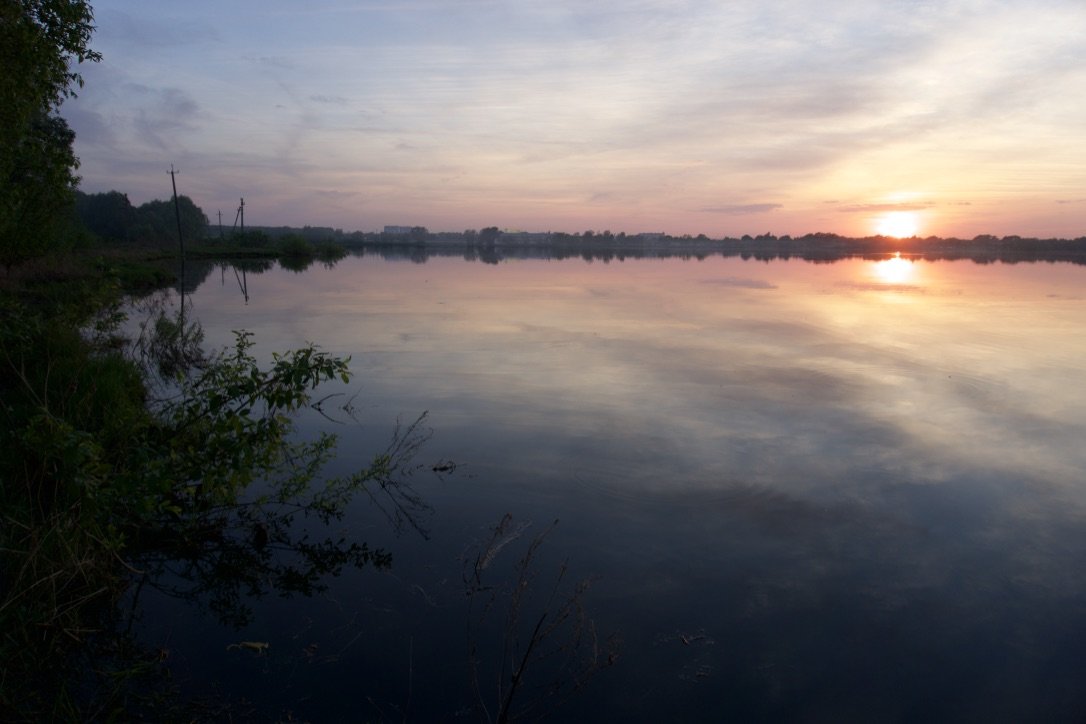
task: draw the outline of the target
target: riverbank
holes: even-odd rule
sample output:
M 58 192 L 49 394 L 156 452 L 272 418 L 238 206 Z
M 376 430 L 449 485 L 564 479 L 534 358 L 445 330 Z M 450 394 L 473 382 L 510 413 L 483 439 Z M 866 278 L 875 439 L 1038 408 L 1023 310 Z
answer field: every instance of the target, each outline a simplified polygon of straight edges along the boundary
M 129 637 L 118 603 L 135 580 L 151 574 L 154 561 L 179 556 L 215 560 L 227 553 L 242 563 L 248 575 L 271 575 L 277 565 L 244 537 L 234 551 L 222 547 L 250 526 L 259 526 L 268 541 L 289 548 L 294 538 L 289 523 L 298 512 L 334 520 L 352 492 L 386 468 L 368 470 L 310 493 L 307 485 L 332 453 L 335 439 L 289 442 L 292 412 L 308 405 L 310 392 L 324 380 L 349 376 L 345 362 L 310 346 L 281 355 L 269 369 L 261 369 L 248 353 L 249 337 L 239 332 L 235 348 L 210 358 L 202 351 L 200 325 L 162 311 L 146 322 L 146 337 L 135 346 L 120 334 L 122 298 L 147 294 L 175 283 L 176 257 L 156 250 L 105 247 L 57 253 L 15 267 L 0 279 L 0 491 L 0 661 L 0 718 L 6 721 L 78 721 L 99 718 L 160 718 L 171 705 L 165 654 L 140 650 Z M 382 563 L 381 553 L 353 545 L 317 551 L 301 564 L 317 571 Z M 294 471 L 266 505 L 236 507 L 237 496 L 254 480 L 274 477 L 287 468 Z M 283 249 L 194 248 L 188 258 L 221 259 L 242 251 L 247 258 L 308 259 Z M 157 399 L 155 378 L 169 379 L 176 393 L 169 399 Z M 249 414 L 254 405 L 268 411 L 262 418 Z

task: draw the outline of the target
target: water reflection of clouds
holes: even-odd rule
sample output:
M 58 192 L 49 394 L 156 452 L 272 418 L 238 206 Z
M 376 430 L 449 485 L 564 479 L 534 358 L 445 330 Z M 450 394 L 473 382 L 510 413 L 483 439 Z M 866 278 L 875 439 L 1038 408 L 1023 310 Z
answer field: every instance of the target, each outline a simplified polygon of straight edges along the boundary
M 866 483 L 856 477 L 856 469 L 872 469 L 920 481 L 946 481 L 949 471 L 966 467 L 979 476 L 1001 472 L 1026 478 L 1040 476 L 1066 485 L 1084 462 L 1073 441 L 1084 430 L 1072 420 L 1030 409 L 1003 387 L 985 380 L 938 376 L 925 362 L 887 355 L 881 365 L 877 356 L 866 366 L 847 365 L 848 355 L 860 352 L 844 346 L 839 370 L 832 359 L 788 359 L 784 353 L 723 357 L 714 349 L 687 350 L 612 339 L 606 345 L 615 360 L 637 358 L 638 372 L 625 372 L 627 381 L 639 376 L 643 382 L 623 386 L 640 391 L 638 400 L 625 400 L 616 390 L 607 395 L 610 405 L 595 407 L 601 390 L 581 389 L 578 398 L 596 431 L 623 429 L 625 442 L 634 449 L 654 431 L 672 441 L 676 449 L 702 462 L 702 471 L 729 471 L 753 482 L 771 481 L 783 489 L 814 489 L 822 496 L 860 495 Z M 696 476 L 681 483 L 697 487 L 708 483 Z M 650 380 L 683 380 L 655 388 Z M 595 432 L 593 439 L 607 438 L 608 432 Z M 616 361 L 613 368 L 620 377 L 622 366 Z M 676 485 L 674 477 L 659 485 Z
M 702 280 L 703 284 L 753 289 L 765 289 L 770 290 L 779 288 L 778 286 L 767 281 L 758 279 L 735 277 L 726 277 L 722 278 L 706 279 Z
M 827 694 L 842 679 L 869 698 L 865 714 L 901 702 L 901 686 L 937 691 L 945 710 L 1002 718 L 1007 697 L 990 698 L 990 660 L 1013 685 L 1015 701 L 1039 702 L 1086 670 L 1078 643 L 1086 639 L 1081 607 L 1086 585 L 1072 574 L 1086 556 L 1086 507 L 1080 473 L 1086 468 L 1084 392 L 1080 390 L 1082 313 L 1064 302 L 1022 304 L 1013 287 L 989 281 L 1013 278 L 1011 269 L 943 265 L 928 296 L 897 306 L 888 323 L 886 297 L 839 293 L 863 283 L 863 264 L 766 267 L 787 294 L 746 293 L 777 286 L 751 278 L 748 266 L 711 260 L 716 278 L 705 280 L 705 268 L 667 259 L 589 275 L 577 261 L 531 272 L 511 264 L 485 286 L 451 268 L 424 287 L 413 266 L 337 286 L 330 304 L 324 290 L 286 290 L 266 322 L 270 329 L 301 325 L 319 342 L 334 329 L 336 347 L 354 353 L 371 431 L 400 413 L 430 409 L 435 454 L 463 462 L 476 478 L 452 492 L 440 518 L 471 521 L 480 506 L 508 508 L 539 521 L 562 517 L 561 542 L 583 570 L 602 572 L 615 609 L 599 614 L 628 638 L 702 627 L 719 643 L 712 679 L 784 693 L 815 711 L 834 712 Z M 628 690 L 667 689 L 658 667 L 645 667 L 643 681 L 622 685 Z M 1060 673 L 1039 677 L 1036 668 L 1056 655 L 1072 663 Z M 281 319 L 293 293 L 310 320 Z M 1045 292 L 1075 294 L 1078 276 Z M 673 700 L 686 707 L 690 691 L 675 689 Z M 926 718 L 892 710 L 886 719 Z M 962 292 L 951 298 L 941 291 L 949 283 Z M 642 675 L 631 665 L 622 676 Z
M 630 460 L 643 469 L 665 460 L 691 474 L 677 476 L 683 485 L 706 485 L 696 471 L 730 471 L 751 481 L 817 487 L 826 479 L 848 477 L 858 462 L 921 479 L 943 479 L 945 469 L 963 464 L 1029 473 L 1053 470 L 1054 453 L 1067 454 L 1062 442 L 1079 427 L 1066 430 L 1066 421 L 1036 413 L 988 372 L 965 376 L 952 350 L 933 341 L 930 349 L 914 347 L 895 337 L 892 345 L 860 338 L 821 323 L 776 319 L 774 309 L 754 318 L 725 317 L 708 325 L 658 316 L 641 303 L 629 309 L 629 295 L 615 294 L 623 313 L 605 322 L 589 307 L 577 317 L 564 317 L 566 306 L 549 307 L 543 301 L 522 315 L 516 307 L 493 318 L 494 310 L 460 306 L 458 321 L 441 329 L 422 322 L 417 342 L 399 349 L 390 341 L 379 368 L 404 384 L 395 394 L 423 394 L 450 409 L 478 409 L 478 421 L 501 415 L 501 446 L 515 448 L 541 468 L 563 469 L 572 453 L 608 461 L 620 469 Z M 679 485 L 673 469 L 667 481 L 649 474 L 644 485 Z M 850 484 L 829 489 L 841 494 Z
M 590 273 L 576 261 L 533 270 L 511 265 L 495 278 L 492 269 L 462 264 L 442 276 L 407 265 L 402 280 L 371 260 L 365 280 L 326 272 L 302 295 L 281 278 L 267 322 L 289 327 L 277 337 L 300 333 L 353 354 L 370 402 L 399 412 L 430 409 L 434 426 L 473 457 L 518 460 L 521 469 L 561 477 L 592 461 L 594 469 L 619 471 L 628 492 L 671 494 L 735 483 L 770 486 L 778 493 L 807 496 L 823 505 L 852 501 L 887 502 L 889 480 L 945 485 L 965 468 L 977 480 L 1040 480 L 1039 486 L 1069 486 L 1086 462 L 1078 444 L 1085 423 L 1073 404 L 1081 392 L 1044 389 L 1036 362 L 1056 359 L 1034 344 L 1017 351 L 1005 335 L 987 331 L 991 313 L 975 300 L 979 284 L 949 312 L 925 302 L 888 325 L 879 307 L 858 305 L 845 295 L 806 293 L 826 277 L 858 289 L 867 262 L 824 266 L 781 265 L 790 293 L 758 297 L 758 304 L 721 304 L 720 289 L 737 289 L 726 301 L 742 301 L 742 290 L 776 288 L 776 284 L 745 276 L 743 262 L 706 261 L 719 266 L 718 276 L 705 280 L 704 267 L 671 260 Z M 1067 369 L 1050 369 L 1057 381 L 1074 375 L 1073 354 L 1063 349 Z M 879 284 L 870 288 L 918 290 L 916 286 Z M 487 273 L 485 285 L 471 278 L 480 269 Z M 284 320 L 290 306 L 304 313 Z
M 861 291 L 874 291 L 889 292 L 910 293 L 925 292 L 924 288 L 918 285 L 876 282 L 848 281 L 842 281 L 837 284 L 838 287 L 851 289 Z
M 634 583 L 648 615 L 668 626 L 700 626 L 729 645 L 727 656 L 714 660 L 721 682 L 747 681 L 752 671 L 765 676 L 768 688 L 792 693 L 815 711 L 821 706 L 817 691 L 796 691 L 819 677 L 807 668 L 829 671 L 883 702 L 898 702 L 902 687 L 929 691 L 948 675 L 955 683 L 944 695 L 959 706 L 983 708 L 985 682 L 977 652 L 1005 662 L 1004 672 L 1016 679 L 1053 655 L 1078 656 L 1065 634 L 1082 623 L 1068 603 L 1082 599 L 1083 583 L 1065 574 L 1086 551 L 1086 533 L 1075 515 L 1023 516 L 972 495 L 970 480 L 957 480 L 961 487 L 889 485 L 894 498 L 883 502 L 814 500 L 762 486 L 735 485 L 717 490 L 690 490 L 671 499 L 649 499 L 653 513 L 631 521 L 643 541 L 675 539 L 675 521 L 682 520 L 678 551 L 640 551 L 659 559 L 660 573 Z M 1047 683 L 1031 679 L 1021 701 L 1043 702 Z M 715 602 L 711 609 L 685 608 L 682 601 Z M 1046 519 L 1054 524 L 1055 535 L 1047 533 Z

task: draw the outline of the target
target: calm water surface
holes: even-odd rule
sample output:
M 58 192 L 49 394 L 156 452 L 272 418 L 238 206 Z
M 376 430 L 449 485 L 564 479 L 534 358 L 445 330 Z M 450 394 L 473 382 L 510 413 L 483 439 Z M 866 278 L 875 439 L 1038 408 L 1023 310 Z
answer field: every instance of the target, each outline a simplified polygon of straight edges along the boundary
M 494 555 L 494 583 L 510 582 L 532 536 L 554 526 L 533 561 L 532 589 L 546 593 L 566 560 L 568 581 L 594 579 L 582 601 L 601 639 L 613 633 L 622 639 L 616 659 L 549 715 L 550 720 L 747 721 L 1080 720 L 1086 713 L 1086 443 L 1086 266 L 848 259 L 838 262 L 648 259 L 611 262 L 524 260 L 493 265 L 446 257 L 420 264 L 365 257 L 298 274 L 279 269 L 248 277 L 248 304 L 231 274 L 214 271 L 190 298 L 212 348 L 227 345 L 235 328 L 253 331 L 261 356 L 309 341 L 352 359 L 353 383 L 325 390 L 352 397 L 358 423 L 333 424 L 312 413 L 300 419 L 300 435 L 328 429 L 341 435 L 335 472 L 359 467 L 386 445 L 394 425 L 427 411 L 432 433 L 412 484 L 428 505 L 428 540 L 409 529 L 399 532 L 365 499 L 354 505 L 342 533 L 392 551 L 391 571 L 346 571 L 321 597 L 254 600 L 252 623 L 237 631 L 187 602 L 145 592 L 142 636 L 169 648 L 175 675 L 186 693 L 245 697 L 261 712 L 289 713 L 315 721 L 478 720 L 467 664 L 471 637 L 484 672 L 502 657 L 502 622 L 470 629 L 462 562 L 507 512 L 522 535 Z M 554 673 L 543 664 L 526 674 L 523 703 L 548 700 L 543 686 Z M 225 647 L 239 640 L 268 641 L 268 655 L 253 657 Z M 488 673 L 479 688 L 493 716 L 499 688 Z M 521 624 L 539 619 L 543 597 L 526 602 Z M 452 474 L 429 475 L 432 462 L 455 461 Z

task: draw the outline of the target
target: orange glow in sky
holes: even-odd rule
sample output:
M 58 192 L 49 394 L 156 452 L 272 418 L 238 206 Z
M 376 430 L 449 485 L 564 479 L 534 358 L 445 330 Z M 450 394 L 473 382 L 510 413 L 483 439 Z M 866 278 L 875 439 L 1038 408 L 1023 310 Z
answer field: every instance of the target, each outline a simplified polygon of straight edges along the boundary
M 916 211 L 892 211 L 883 214 L 875 219 L 875 234 L 899 238 L 911 237 L 917 235 L 919 228 L 919 217 Z
M 910 2 L 721 2 L 661 0 L 527 3 L 262 0 L 258 17 L 244 2 L 138 3 L 128 0 L 94 0 L 94 48 L 103 62 L 78 67 L 86 85 L 61 108 L 74 131 L 84 192 L 126 191 L 135 205 L 171 194 L 163 172 L 174 161 L 184 170 L 178 188 L 212 216 L 246 199 L 246 220 L 255 225 L 311 225 L 370 231 L 389 225 L 424 226 L 434 232 L 493 227 L 541 231 L 614 231 L 723 236 L 828 232 L 857 237 L 1012 235 L 1075 238 L 1086 234 L 1086 144 L 1081 143 L 1086 101 L 1086 75 L 1080 62 L 1086 5 L 1082 0 Z

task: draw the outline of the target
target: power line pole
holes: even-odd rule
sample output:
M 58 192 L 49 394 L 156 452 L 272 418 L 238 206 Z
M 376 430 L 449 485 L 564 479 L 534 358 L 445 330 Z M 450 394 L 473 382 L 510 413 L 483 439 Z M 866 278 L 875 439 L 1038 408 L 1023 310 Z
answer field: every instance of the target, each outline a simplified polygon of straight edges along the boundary
M 180 171 L 175 171 L 172 163 L 168 173 L 171 177 L 172 187 L 180 250 L 181 267 L 180 280 L 180 291 L 181 327 L 183 333 L 184 325 L 184 300 L 185 292 L 184 288 L 185 268 L 185 260 L 182 230 L 175 176 Z
M 184 247 L 183 242 L 181 220 L 179 208 L 179 204 L 176 186 L 175 174 L 180 172 L 175 170 L 172 164 L 169 173 L 171 177 L 173 192 L 173 197 L 180 249 L 182 263 L 184 259 Z
M 239 219 L 241 224 L 240 233 L 244 236 L 244 198 L 241 198 L 239 207 L 237 209 L 234 223 L 232 227 L 232 235 L 237 230 Z
M 221 208 L 218 212 L 218 223 L 220 234 L 220 240 L 223 240 L 224 236 L 223 234 L 222 217 Z

